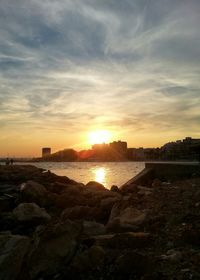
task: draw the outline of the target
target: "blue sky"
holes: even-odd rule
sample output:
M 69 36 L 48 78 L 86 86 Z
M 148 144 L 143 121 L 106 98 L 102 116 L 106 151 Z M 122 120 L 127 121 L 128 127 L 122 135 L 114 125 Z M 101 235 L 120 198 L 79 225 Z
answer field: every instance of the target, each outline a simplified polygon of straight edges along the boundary
M 113 139 L 127 140 L 130 146 L 159 146 L 170 140 L 178 139 L 187 136 L 200 137 L 200 16 L 200 0 L 194 0 L 96 0 L 42 0 L 1 0 L 0 5 L 0 139 L 0 155 L 39 155 L 41 146 L 50 146 L 55 150 L 68 147 L 79 149 L 88 146 L 86 136 L 88 132 L 97 129 L 107 129 L 113 133 Z

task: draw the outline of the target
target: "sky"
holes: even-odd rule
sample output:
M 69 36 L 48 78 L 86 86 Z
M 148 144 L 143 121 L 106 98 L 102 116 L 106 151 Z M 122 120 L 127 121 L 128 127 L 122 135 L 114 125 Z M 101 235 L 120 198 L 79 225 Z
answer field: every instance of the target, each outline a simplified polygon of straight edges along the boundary
M 126 140 L 129 147 L 158 147 L 167 142 L 189 136 L 200 139 L 200 0 L 42 0 L 0 0 L 0 156 L 40 156 L 42 147 L 49 146 L 54 151 L 66 148 L 82 149 L 89 148 L 88 133 L 95 130 L 108 130 L 112 135 L 112 140 Z

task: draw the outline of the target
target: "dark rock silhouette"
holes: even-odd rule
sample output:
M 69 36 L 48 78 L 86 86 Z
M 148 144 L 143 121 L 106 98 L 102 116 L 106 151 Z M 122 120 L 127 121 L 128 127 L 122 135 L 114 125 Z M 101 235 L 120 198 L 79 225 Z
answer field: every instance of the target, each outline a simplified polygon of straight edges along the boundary
M 200 178 L 196 177 L 165 182 L 152 176 L 147 185 L 131 184 L 121 189 L 115 186 L 110 190 L 105 189 L 103 185 L 96 182 L 90 182 L 86 185 L 74 181 L 64 176 L 59 176 L 33 166 L 7 165 L 1 165 L 0 170 L 0 229 L 0 279 L 5 280 L 74 279 L 168 279 L 200 279 L 199 259 L 200 249 L 199 245 L 200 223 Z

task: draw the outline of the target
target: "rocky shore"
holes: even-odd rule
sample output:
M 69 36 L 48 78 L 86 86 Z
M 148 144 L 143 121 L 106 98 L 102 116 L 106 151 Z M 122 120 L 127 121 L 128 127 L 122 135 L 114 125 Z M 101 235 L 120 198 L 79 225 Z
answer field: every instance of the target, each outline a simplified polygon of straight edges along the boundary
M 74 181 L 64 176 L 58 176 L 48 171 L 31 166 L 15 165 L 17 166 L 0 166 L 0 280 L 55 280 L 78 279 L 141 279 L 145 280 L 156 279 L 176 280 L 191 279 L 200 279 L 200 178 L 196 177 L 172 182 L 163 182 L 155 177 L 144 186 L 133 184 L 126 185 L 120 189 L 115 185 L 109 191 L 102 185 L 96 182 L 90 182 L 86 185 Z

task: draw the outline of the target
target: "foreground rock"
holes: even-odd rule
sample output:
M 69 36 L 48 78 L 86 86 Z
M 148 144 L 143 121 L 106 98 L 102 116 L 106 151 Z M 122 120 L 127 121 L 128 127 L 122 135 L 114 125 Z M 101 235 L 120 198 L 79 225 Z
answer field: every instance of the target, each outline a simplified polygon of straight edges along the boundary
M 106 229 L 104 225 L 102 224 L 91 221 L 84 221 L 83 224 L 83 234 L 87 236 L 92 236 L 105 234 L 106 233 Z
M 35 235 L 33 248 L 30 255 L 29 264 L 29 268 L 31 279 L 35 279 L 36 276 L 41 275 L 47 276 L 53 274 L 57 272 L 59 268 L 66 266 L 75 254 L 77 246 L 78 239 L 80 235 L 81 231 L 81 224 L 69 221 L 64 222 L 66 223 L 58 223 L 49 225 L 45 227 L 38 228 Z
M 15 235 L 3 234 L 5 235 L 0 235 L 0 279 L 3 280 L 12 280 L 17 278 L 21 271 L 25 256 L 27 254 L 30 243 L 29 238 L 24 236 Z
M 129 248 L 135 249 L 140 248 L 144 248 L 152 245 L 153 239 L 153 235 L 152 237 L 149 233 L 139 232 L 123 232 L 125 233 L 113 234 L 107 234 L 92 236 L 91 239 L 93 239 L 93 243 L 100 246 L 108 248 L 117 249 L 119 250 Z
M 132 184 L 121 189 L 113 187 L 111 192 L 95 181 L 85 185 L 76 182 L 64 176 L 58 176 L 48 171 L 29 166 L 0 166 L 0 228 L 0 280 L 42 280 L 53 279 L 61 280 L 70 279 L 93 280 L 108 279 L 153 280 L 163 279 L 167 280 L 176 279 L 180 280 L 193 279 L 200 279 L 200 271 L 199 267 L 200 257 L 200 178 L 194 178 L 187 180 L 170 183 L 152 179 L 148 184 Z
M 14 216 L 16 217 L 18 221 L 23 222 L 32 222 L 45 223 L 49 221 L 50 221 L 51 217 L 50 216 L 46 211 L 45 209 L 39 207 L 37 204 L 33 203 L 22 203 L 18 205 L 13 211 Z
M 28 182 L 22 184 L 20 188 L 22 199 L 25 201 L 38 203 L 36 204 L 43 206 L 45 203 L 45 199 L 47 195 L 48 192 L 47 192 L 46 188 L 42 185 L 36 182 L 32 181 L 28 181 Z
M 105 259 L 105 254 L 106 254 L 103 248 L 99 246 L 95 246 L 95 245 L 91 247 L 90 248 L 90 249 L 83 252 L 75 257 L 71 265 L 71 268 L 77 272 L 80 273 L 94 270 L 99 268 L 99 270 L 102 266 Z
M 127 202 L 122 201 L 117 203 L 113 206 L 107 226 L 108 230 L 113 231 L 119 231 L 135 230 L 145 222 L 147 214 L 147 210 L 139 210 L 133 207 L 129 206 L 127 208 Z

